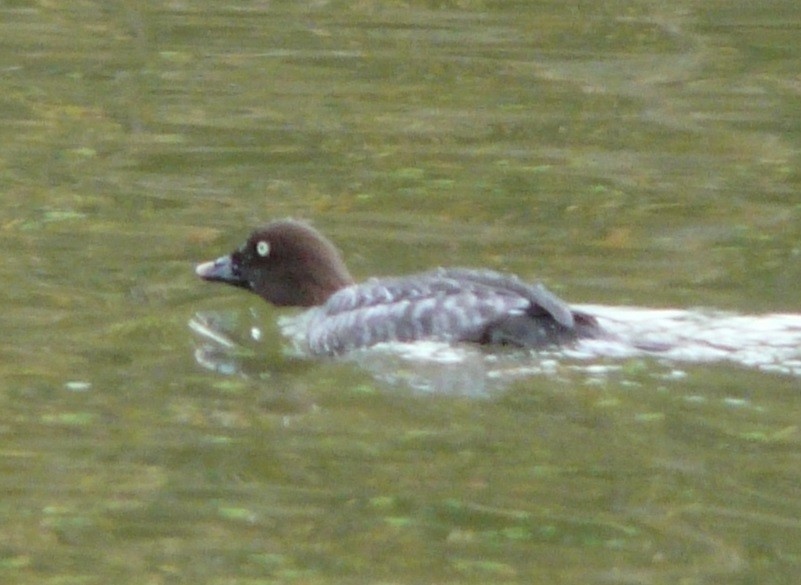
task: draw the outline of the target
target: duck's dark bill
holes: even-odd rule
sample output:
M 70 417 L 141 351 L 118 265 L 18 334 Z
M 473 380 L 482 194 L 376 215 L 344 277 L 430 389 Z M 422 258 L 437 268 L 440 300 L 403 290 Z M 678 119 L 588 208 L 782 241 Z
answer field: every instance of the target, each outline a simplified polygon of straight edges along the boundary
M 233 263 L 230 256 L 224 256 L 212 261 L 199 264 L 196 268 L 196 274 L 204 280 L 211 281 L 223 282 L 234 286 L 247 287 L 247 283 L 242 279 L 237 268 Z

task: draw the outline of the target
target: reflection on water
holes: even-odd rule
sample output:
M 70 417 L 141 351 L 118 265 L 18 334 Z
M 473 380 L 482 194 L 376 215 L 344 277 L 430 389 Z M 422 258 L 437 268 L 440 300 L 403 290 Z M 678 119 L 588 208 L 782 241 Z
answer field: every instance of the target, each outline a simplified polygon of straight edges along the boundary
M 564 362 L 570 361 L 572 371 L 583 370 L 592 377 L 621 367 L 605 358 L 621 361 L 638 357 L 651 358 L 663 364 L 670 363 L 674 377 L 683 364 L 726 362 L 767 372 L 801 376 L 801 314 L 742 315 L 696 310 L 674 310 L 583 305 L 573 308 L 597 317 L 606 335 L 599 339 L 585 339 L 564 348 L 533 352 L 521 350 L 430 342 L 381 344 L 373 348 L 351 352 L 345 359 L 358 364 L 384 382 L 403 385 L 425 392 L 479 396 L 493 394 L 513 380 L 532 375 L 559 376 Z M 252 364 L 262 333 L 255 322 L 247 329 L 248 335 L 242 336 L 243 326 L 229 314 L 198 313 L 189 322 L 189 327 L 199 338 L 194 358 L 203 367 L 222 374 L 257 376 L 262 368 L 249 372 L 246 366 Z
M 603 327 L 612 335 L 613 339 L 583 341 L 572 355 L 590 358 L 603 356 L 626 357 L 643 353 L 638 347 L 657 346 L 661 349 L 651 354 L 663 360 L 671 360 L 678 363 L 711 363 L 722 361 L 766 371 L 801 376 L 801 315 L 793 314 L 746 315 L 696 310 L 660 310 L 629 307 L 607 307 L 595 305 L 584 305 L 576 307 L 598 317 Z

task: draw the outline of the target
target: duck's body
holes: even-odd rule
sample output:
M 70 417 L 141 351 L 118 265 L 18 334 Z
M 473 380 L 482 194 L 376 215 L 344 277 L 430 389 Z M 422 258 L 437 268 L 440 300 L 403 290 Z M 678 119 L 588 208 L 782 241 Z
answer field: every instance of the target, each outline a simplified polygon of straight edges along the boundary
M 575 311 L 540 284 L 527 284 L 515 276 L 486 270 L 443 268 L 404 277 L 376 278 L 355 285 L 335 247 L 318 232 L 306 224 L 291 220 L 280 220 L 256 230 L 244 245 L 230 255 L 199 265 L 195 271 L 202 279 L 223 282 L 248 289 L 275 305 L 309 307 L 294 335 L 296 341 L 312 354 L 333 355 L 386 342 L 429 340 L 538 347 L 568 342 L 583 337 L 597 337 L 601 331 L 593 317 Z

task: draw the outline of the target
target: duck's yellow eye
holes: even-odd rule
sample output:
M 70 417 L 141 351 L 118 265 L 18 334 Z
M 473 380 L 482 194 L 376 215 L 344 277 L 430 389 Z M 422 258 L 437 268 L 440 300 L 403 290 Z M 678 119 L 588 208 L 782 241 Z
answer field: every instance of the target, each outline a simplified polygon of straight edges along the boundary
M 259 256 L 264 257 L 268 256 L 270 249 L 269 242 L 263 240 L 258 242 L 256 246 L 256 250 Z

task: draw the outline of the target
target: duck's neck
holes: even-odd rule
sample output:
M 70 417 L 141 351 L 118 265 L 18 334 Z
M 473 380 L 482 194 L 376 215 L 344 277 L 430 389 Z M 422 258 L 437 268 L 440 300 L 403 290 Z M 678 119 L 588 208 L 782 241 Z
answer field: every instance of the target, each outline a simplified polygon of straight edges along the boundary
M 311 306 L 324 304 L 330 297 L 338 291 L 354 284 L 354 281 L 344 264 L 340 260 L 337 266 L 332 266 L 331 269 L 321 273 L 317 273 L 313 275 L 309 282 L 312 283 L 306 291 L 306 296 L 308 300 L 307 306 Z

